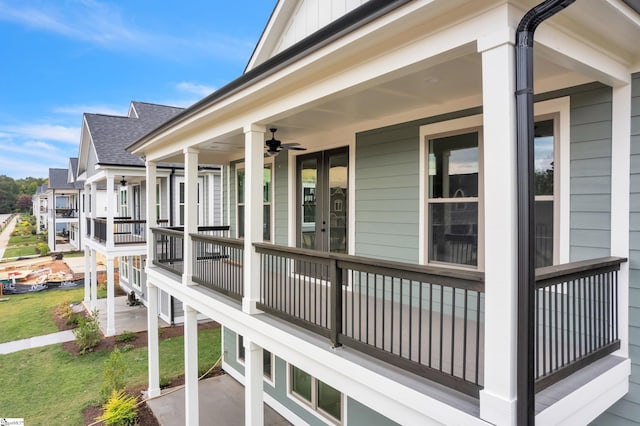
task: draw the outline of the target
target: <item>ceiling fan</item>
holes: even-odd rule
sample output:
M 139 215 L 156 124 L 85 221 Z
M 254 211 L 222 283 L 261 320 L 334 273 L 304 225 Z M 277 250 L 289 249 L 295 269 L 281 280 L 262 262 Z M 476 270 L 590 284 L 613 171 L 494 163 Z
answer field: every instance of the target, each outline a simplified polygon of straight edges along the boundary
M 265 146 L 267 149 L 266 156 L 275 156 L 279 154 L 283 150 L 296 150 L 303 151 L 307 148 L 299 147 L 299 143 L 283 143 L 279 140 L 275 139 L 275 132 L 278 130 L 275 128 L 269 128 L 272 135 L 271 139 L 265 141 Z

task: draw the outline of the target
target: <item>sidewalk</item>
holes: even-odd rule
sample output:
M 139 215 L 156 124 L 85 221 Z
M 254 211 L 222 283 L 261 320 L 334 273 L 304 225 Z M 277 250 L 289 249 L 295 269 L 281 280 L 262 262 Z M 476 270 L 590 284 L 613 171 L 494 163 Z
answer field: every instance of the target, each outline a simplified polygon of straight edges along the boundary
M 3 343 L 0 343 L 0 355 L 7 354 L 33 348 L 45 346 L 58 343 L 62 343 L 75 340 L 75 337 L 72 330 L 68 330 L 35 337 Z
M 15 227 L 17 222 L 18 217 L 16 214 L 11 221 L 0 235 L 0 259 L 4 258 L 4 253 L 7 246 L 12 233 Z

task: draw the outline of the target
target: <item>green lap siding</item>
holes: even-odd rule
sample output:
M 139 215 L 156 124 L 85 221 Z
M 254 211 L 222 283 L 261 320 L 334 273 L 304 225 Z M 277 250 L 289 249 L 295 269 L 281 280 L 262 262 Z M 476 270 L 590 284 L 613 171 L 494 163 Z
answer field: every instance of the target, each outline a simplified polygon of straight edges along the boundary
M 273 224 L 275 229 L 271 230 L 274 238 L 274 242 L 279 245 L 288 245 L 288 204 L 289 200 L 288 193 L 288 155 L 277 155 L 275 159 L 273 167 L 273 183 L 274 187 L 273 192 L 274 204 L 272 207 L 272 213 L 274 216 Z
M 332 424 L 330 420 L 322 418 L 320 414 L 312 413 L 305 403 L 297 401 L 288 393 L 287 374 L 288 363 L 275 355 L 273 373 L 273 383 L 265 379 L 263 391 L 273 398 L 301 419 L 305 424 L 321 426 Z M 372 425 L 387 426 L 392 426 L 397 424 L 368 407 L 343 394 L 343 402 L 346 406 L 343 412 L 348 419 L 347 423 L 351 426 L 368 426 Z M 224 354 L 224 361 L 239 374 L 244 375 L 244 365 L 237 360 L 237 334 L 225 326 L 223 330 Z M 338 388 L 336 383 L 327 383 Z
M 636 425 L 640 423 L 640 74 L 634 74 L 632 82 L 631 137 L 630 202 L 630 241 L 629 264 L 630 269 L 629 278 L 629 354 L 632 364 L 629 391 L 622 399 L 596 420 L 593 424 L 622 426 L 627 425 Z
M 598 85 L 586 85 L 576 89 L 570 96 L 571 111 L 570 116 L 571 129 L 570 146 L 570 255 L 571 261 L 607 256 L 610 252 L 610 238 L 611 142 L 612 93 L 611 88 Z

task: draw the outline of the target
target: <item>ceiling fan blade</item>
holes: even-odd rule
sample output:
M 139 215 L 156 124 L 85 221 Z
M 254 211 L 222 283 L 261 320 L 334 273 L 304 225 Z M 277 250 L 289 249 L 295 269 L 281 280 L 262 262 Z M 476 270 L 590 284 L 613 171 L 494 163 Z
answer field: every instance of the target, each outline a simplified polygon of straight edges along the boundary
M 302 151 L 306 150 L 306 148 L 293 146 L 282 146 L 283 149 L 290 150 L 295 150 Z
M 298 146 L 301 144 L 294 142 L 290 142 L 292 143 L 282 143 L 281 146 L 286 146 L 290 147 L 294 146 Z

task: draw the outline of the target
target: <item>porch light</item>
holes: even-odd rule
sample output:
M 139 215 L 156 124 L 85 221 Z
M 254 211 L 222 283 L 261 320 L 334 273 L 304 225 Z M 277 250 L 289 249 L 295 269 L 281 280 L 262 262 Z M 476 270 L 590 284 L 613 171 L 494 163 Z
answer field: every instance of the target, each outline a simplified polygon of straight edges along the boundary
M 123 186 L 123 187 L 127 185 L 127 181 L 126 181 L 124 176 L 122 176 L 122 180 L 120 182 L 121 186 Z

